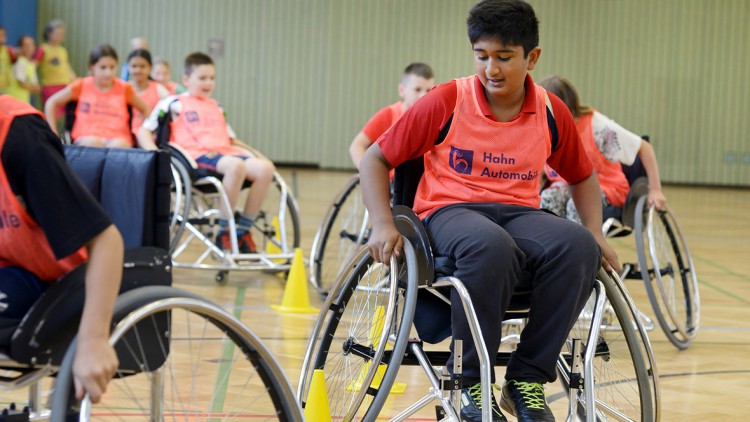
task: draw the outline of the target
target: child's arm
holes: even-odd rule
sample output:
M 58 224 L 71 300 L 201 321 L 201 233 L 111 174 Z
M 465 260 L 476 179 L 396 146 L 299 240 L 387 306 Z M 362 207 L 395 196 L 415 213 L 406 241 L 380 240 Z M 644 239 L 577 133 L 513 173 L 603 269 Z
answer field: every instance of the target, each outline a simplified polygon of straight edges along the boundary
M 361 161 L 365 153 L 368 148 L 373 142 L 366 134 L 360 131 L 353 140 L 350 145 L 349 149 L 349 153 L 354 164 L 357 169 L 359 169 Z
M 149 116 L 152 111 L 152 110 L 141 98 L 136 95 L 134 95 L 131 100 L 131 104 L 139 111 L 140 111 L 142 116 Z
M 87 243 L 89 257 L 85 277 L 85 298 L 84 308 L 78 332 L 78 343 L 73 367 L 76 396 L 79 400 L 87 392 L 94 403 L 99 401 L 109 381 L 115 375 L 118 365 L 118 360 L 115 351 L 108 343 L 114 306 L 121 282 L 123 263 L 123 241 L 115 225 L 111 225 Z
M 570 185 L 571 194 L 582 223 L 593 235 L 602 252 L 602 265 L 606 271 L 610 271 L 614 269 L 619 272 L 620 268 L 617 255 L 611 247 L 606 241 L 602 233 L 602 207 L 601 192 L 596 174 L 592 173 L 589 177 L 578 183 Z
M 153 138 L 154 134 L 155 133 L 142 126 L 139 130 L 137 134 L 137 139 L 139 147 L 140 147 L 146 150 L 157 150 L 158 148 Z
M 648 198 L 648 203 L 656 207 L 656 209 L 662 209 L 666 205 L 667 200 L 662 191 L 661 186 L 658 165 L 653 148 L 650 143 L 644 140 L 641 144 L 638 154 L 646 172 L 648 179 L 648 185 L 649 189 Z
M 65 88 L 52 95 L 46 102 L 44 109 L 46 119 L 50 127 L 55 134 L 59 136 L 56 125 L 57 123 L 57 119 L 56 112 L 59 107 L 70 102 L 73 98 L 73 94 L 70 86 L 66 86 Z
M 392 253 L 399 257 L 403 247 L 403 241 L 395 225 L 390 208 L 389 175 L 390 165 L 383 155 L 379 145 L 373 144 L 366 152 L 360 164 L 360 181 L 363 193 L 363 198 L 372 222 L 372 232 L 368 243 L 368 247 L 371 255 L 376 261 L 388 264 Z

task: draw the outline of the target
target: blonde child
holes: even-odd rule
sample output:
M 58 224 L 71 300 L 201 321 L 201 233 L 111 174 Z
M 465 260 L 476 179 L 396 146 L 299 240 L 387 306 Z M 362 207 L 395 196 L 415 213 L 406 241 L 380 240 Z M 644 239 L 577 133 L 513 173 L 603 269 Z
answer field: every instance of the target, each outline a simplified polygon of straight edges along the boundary
M 155 58 L 150 77 L 152 79 L 165 87 L 171 95 L 184 93 L 186 88 L 172 81 L 171 80 L 171 68 L 169 62 L 163 58 Z
M 235 209 L 242 186 L 246 180 L 252 182 L 242 213 L 236 218 L 238 245 L 242 253 L 255 253 L 255 246 L 250 234 L 250 229 L 272 182 L 275 168 L 272 162 L 255 151 L 238 139 L 226 120 L 224 111 L 218 103 L 211 97 L 215 87 L 215 67 L 211 58 L 204 53 L 196 52 L 187 56 L 185 60 L 183 82 L 187 89 L 186 93 L 168 97 L 160 101 L 152 113 L 144 122 L 138 136 L 139 145 L 146 149 L 157 149 L 152 137 L 159 127 L 159 116 L 170 112 L 172 119 L 171 137 L 170 141 L 182 147 L 198 163 L 199 167 L 215 171 L 223 175 L 222 183 L 229 200 L 230 209 L 225 211 L 231 212 Z M 231 243 L 226 214 L 219 219 L 220 229 L 216 242 L 218 248 L 229 249 Z M 250 156 L 236 145 L 253 151 L 256 156 Z
M 33 57 L 36 50 L 36 46 L 34 40 L 31 36 L 25 35 L 19 39 L 18 46 L 20 54 L 13 66 L 13 79 L 7 93 L 24 102 L 31 103 L 31 94 L 36 94 L 40 92 L 39 82 L 37 76 L 37 67 Z

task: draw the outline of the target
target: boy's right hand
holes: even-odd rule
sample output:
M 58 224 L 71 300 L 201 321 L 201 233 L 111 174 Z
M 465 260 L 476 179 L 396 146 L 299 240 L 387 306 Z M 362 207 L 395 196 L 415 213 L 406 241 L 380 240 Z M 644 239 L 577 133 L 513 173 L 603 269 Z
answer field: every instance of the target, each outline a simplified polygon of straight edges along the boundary
M 389 264 L 391 255 L 400 256 L 403 246 L 403 239 L 391 220 L 390 224 L 383 224 L 379 227 L 374 224 L 370 238 L 367 245 L 371 256 L 378 262 Z

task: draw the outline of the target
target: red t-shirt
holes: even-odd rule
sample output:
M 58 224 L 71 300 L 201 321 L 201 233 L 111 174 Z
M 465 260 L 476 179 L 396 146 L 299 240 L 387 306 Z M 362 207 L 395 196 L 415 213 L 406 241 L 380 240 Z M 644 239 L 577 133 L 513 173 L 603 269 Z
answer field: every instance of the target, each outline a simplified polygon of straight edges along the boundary
M 453 80 L 436 87 L 406 111 L 402 117 L 387 131 L 377 141 L 387 161 L 394 167 L 410 159 L 424 155 L 435 148 L 434 144 L 441 129 L 456 111 L 459 94 L 457 81 Z M 572 115 L 562 101 L 554 95 L 549 94 L 558 132 L 557 148 L 546 157 L 546 162 L 572 183 L 578 183 L 591 175 L 593 169 L 580 140 Z M 546 122 L 546 104 L 538 95 L 528 95 L 539 92 L 531 77 L 527 76 L 525 83 L 526 97 L 520 113 L 511 121 L 502 123 L 501 125 L 528 124 L 530 115 L 544 113 L 545 117 L 535 120 L 536 124 L 544 124 L 543 130 L 548 134 Z M 489 107 L 484 96 L 484 89 L 477 77 L 470 77 L 469 81 L 473 86 L 473 103 L 476 108 L 476 114 L 483 116 L 489 121 L 497 122 Z M 441 195 L 445 193 L 445 186 L 424 186 L 439 180 L 440 175 L 449 174 L 437 172 L 430 177 L 423 177 L 415 203 L 428 198 L 433 189 L 441 190 Z M 530 163 L 534 168 L 515 168 L 513 173 L 524 174 L 536 172 L 540 174 L 543 168 L 537 168 L 534 160 L 521 157 L 514 157 L 519 162 Z M 446 205 L 446 201 L 461 202 L 472 201 L 475 196 L 468 195 L 452 195 L 452 200 L 442 196 L 438 202 L 427 200 L 432 204 Z M 469 150 L 478 139 L 455 139 L 452 147 L 464 145 L 464 149 Z M 473 168 L 481 172 L 485 167 L 483 161 L 484 153 L 478 153 L 473 156 L 474 163 Z M 516 139 L 504 139 L 496 137 L 498 151 L 502 151 L 505 147 L 514 143 Z M 530 198 L 518 201 L 510 199 L 506 202 L 532 206 Z M 422 219 L 436 208 L 428 208 L 416 210 Z M 449 161 L 445 163 L 434 161 L 435 168 L 450 167 Z M 549 142 L 549 136 L 545 135 L 539 142 Z M 456 121 L 451 124 L 451 132 Z M 426 172 L 431 171 L 426 164 Z M 539 206 L 537 200 L 533 206 Z M 487 124 L 488 129 L 494 124 Z
M 372 142 L 374 142 L 403 115 L 404 111 L 403 101 L 398 101 L 398 102 L 382 108 L 367 122 L 362 131 L 370 140 Z

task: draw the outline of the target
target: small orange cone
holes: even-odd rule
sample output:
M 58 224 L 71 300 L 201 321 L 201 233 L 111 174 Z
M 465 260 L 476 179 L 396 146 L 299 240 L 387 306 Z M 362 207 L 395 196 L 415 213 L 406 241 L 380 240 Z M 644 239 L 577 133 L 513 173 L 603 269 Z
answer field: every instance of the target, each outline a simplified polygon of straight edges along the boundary
M 281 305 L 271 305 L 272 309 L 280 312 L 293 313 L 308 313 L 315 314 L 320 311 L 310 305 L 308 290 L 308 283 L 306 275 L 303 257 L 301 248 L 296 248 L 292 264 L 287 279 L 284 293 Z
M 327 394 L 324 374 L 322 369 L 316 369 L 314 371 L 304 411 L 305 420 L 311 422 L 332 422 Z
M 374 346 L 380 342 L 380 336 L 384 327 L 385 310 L 383 306 L 378 306 L 375 310 L 373 318 L 373 324 L 370 331 L 370 343 Z M 366 375 L 370 369 L 372 361 L 368 361 L 361 369 L 357 381 L 351 381 L 347 387 L 347 391 L 359 391 L 362 387 Z M 380 387 L 387 365 L 383 364 L 379 364 L 372 382 L 370 386 L 376 389 Z M 394 382 L 390 390 L 390 394 L 401 394 L 405 392 L 407 384 L 399 382 Z M 386 344 L 387 349 L 390 344 Z

